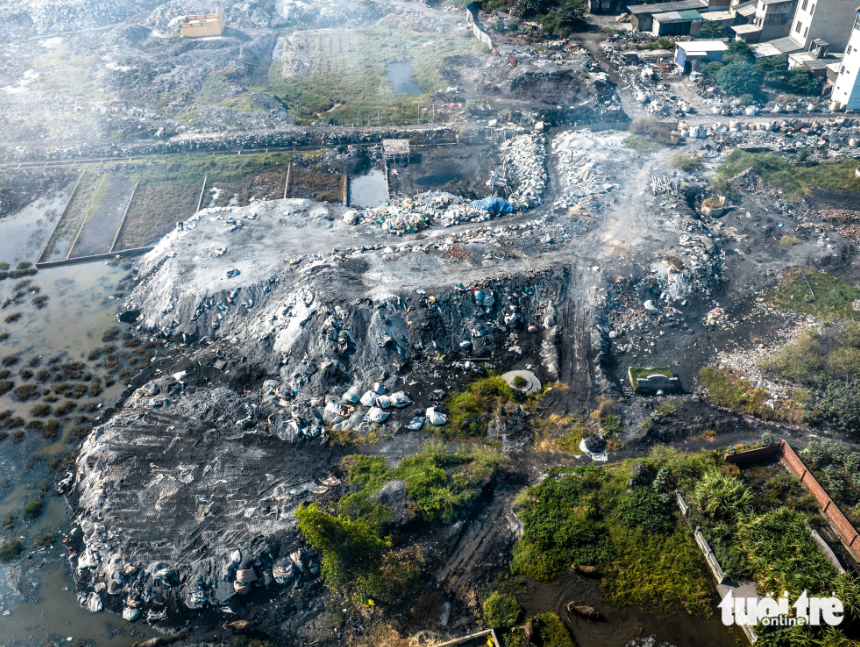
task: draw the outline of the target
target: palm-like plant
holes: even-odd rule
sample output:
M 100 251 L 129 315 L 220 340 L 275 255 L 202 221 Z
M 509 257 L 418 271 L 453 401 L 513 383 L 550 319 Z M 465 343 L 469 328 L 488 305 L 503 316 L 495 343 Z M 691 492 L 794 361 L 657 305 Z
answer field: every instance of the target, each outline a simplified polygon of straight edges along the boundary
M 752 503 L 752 493 L 740 479 L 732 476 L 725 475 L 716 470 L 709 470 L 696 486 L 693 493 L 692 500 L 699 512 L 713 521 L 729 520 L 749 511 Z

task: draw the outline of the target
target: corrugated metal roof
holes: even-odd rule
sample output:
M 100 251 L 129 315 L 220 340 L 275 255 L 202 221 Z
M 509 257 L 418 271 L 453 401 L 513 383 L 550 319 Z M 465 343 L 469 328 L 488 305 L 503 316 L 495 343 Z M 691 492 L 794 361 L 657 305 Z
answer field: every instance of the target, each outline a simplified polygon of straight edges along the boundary
M 702 40 L 700 41 L 694 41 L 680 42 L 676 43 L 677 47 L 684 50 L 688 55 L 702 52 L 725 51 L 729 48 L 725 42 L 718 40 Z
M 656 14 L 653 15 L 653 19 L 658 22 L 672 22 L 698 20 L 703 20 L 701 15 L 696 9 L 689 9 L 691 10 L 665 12 Z
M 706 8 L 708 5 L 707 0 L 682 0 L 680 1 L 655 4 L 633 5 L 627 7 L 628 11 L 633 14 L 658 13 L 672 11 L 678 11 L 690 9 Z

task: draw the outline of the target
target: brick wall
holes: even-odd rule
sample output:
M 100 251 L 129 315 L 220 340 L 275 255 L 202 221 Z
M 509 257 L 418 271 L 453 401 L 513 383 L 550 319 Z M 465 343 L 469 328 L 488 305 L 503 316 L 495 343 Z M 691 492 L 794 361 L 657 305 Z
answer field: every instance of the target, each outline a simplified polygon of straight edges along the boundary
M 821 486 L 799 457 L 785 440 L 781 440 L 780 447 L 781 458 L 790 471 L 795 474 L 800 482 L 816 500 L 822 512 L 841 536 L 844 543 L 856 559 L 860 562 L 860 536 L 838 507 Z

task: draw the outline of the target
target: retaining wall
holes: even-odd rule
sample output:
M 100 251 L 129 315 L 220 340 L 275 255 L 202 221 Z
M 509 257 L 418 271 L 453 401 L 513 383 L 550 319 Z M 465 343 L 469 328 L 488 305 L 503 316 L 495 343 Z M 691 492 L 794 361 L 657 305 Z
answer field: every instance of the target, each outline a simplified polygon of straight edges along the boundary
M 472 30 L 474 36 L 480 41 L 487 45 L 494 56 L 498 54 L 490 37 L 483 28 L 478 20 L 477 13 L 470 5 L 466 9 L 467 20 Z
M 860 562 L 860 535 L 808 469 L 800 458 L 784 439 L 779 444 L 767 447 L 726 455 L 725 460 L 731 463 L 741 463 L 759 460 L 778 454 L 784 466 L 797 477 L 802 486 L 816 499 L 822 513 L 836 532 L 854 559 Z

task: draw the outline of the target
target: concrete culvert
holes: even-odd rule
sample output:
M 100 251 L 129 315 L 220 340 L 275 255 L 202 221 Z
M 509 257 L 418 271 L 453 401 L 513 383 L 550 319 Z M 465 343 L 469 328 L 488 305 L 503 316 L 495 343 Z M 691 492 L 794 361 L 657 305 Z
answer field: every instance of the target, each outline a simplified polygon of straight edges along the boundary
M 540 390 L 542 385 L 538 378 L 531 371 L 523 370 L 514 370 L 502 375 L 502 377 L 511 388 L 526 395 L 531 394 Z

